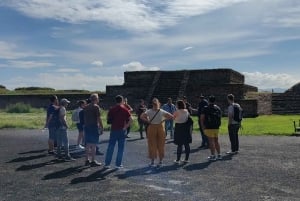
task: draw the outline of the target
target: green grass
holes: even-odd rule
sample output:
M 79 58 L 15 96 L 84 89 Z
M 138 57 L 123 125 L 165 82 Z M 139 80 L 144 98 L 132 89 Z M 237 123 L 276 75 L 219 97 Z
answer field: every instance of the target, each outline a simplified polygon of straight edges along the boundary
M 293 120 L 297 120 L 300 119 L 300 115 L 263 115 L 256 118 L 244 118 L 242 124 L 243 129 L 240 132 L 240 134 L 245 135 L 289 135 L 293 134 L 294 130 L 293 125 Z M 8 128 L 31 129 L 42 129 L 44 125 L 45 121 L 45 111 L 41 109 L 36 109 L 28 113 L 7 113 L 3 111 L 0 112 L 0 128 Z M 223 117 L 222 120 L 222 124 L 220 130 L 220 134 L 227 134 L 227 118 Z M 102 114 L 102 118 L 105 130 L 109 130 L 109 125 L 106 124 L 106 114 L 105 110 Z M 193 117 L 194 121 L 194 134 L 199 133 L 198 121 L 196 117 Z M 75 125 L 71 122 L 71 110 L 68 113 L 68 120 L 70 129 L 76 129 Z M 131 130 L 136 132 L 138 129 L 138 125 L 136 120 L 136 116 L 133 116 L 134 120 Z

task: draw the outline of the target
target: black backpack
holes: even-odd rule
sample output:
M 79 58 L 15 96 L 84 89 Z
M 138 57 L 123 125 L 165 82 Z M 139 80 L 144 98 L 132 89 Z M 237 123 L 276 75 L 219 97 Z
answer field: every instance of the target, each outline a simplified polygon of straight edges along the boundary
M 205 127 L 208 129 L 218 129 L 220 127 L 221 123 L 221 118 L 222 116 L 220 108 L 216 105 L 210 105 L 205 107 L 206 112 L 205 113 Z
M 233 115 L 233 120 L 237 122 L 241 122 L 243 118 L 243 110 L 238 104 L 234 104 L 233 107 L 234 110 Z

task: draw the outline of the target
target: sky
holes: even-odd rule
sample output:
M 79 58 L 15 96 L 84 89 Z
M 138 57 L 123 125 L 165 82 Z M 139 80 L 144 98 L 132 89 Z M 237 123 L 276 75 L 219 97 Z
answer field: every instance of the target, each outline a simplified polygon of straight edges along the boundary
M 106 85 L 120 85 L 124 83 L 124 71 L 163 70 L 184 70 L 226 68 L 230 68 L 239 72 L 245 76 L 245 83 L 263 89 L 288 89 L 299 82 L 300 64 L 300 0 L 294 0 L 71 0 L 0 0 L 0 84 L 11 90 L 20 87 L 50 87 L 56 89 L 72 89 L 105 91 Z

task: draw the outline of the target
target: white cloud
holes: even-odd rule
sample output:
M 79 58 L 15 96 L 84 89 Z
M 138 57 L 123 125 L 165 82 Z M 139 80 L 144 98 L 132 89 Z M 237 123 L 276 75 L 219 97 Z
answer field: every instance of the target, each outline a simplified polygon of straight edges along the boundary
M 27 51 L 22 51 L 20 47 L 14 43 L 10 43 L 5 41 L 0 41 L 0 59 L 17 59 L 31 57 L 51 57 L 55 56 L 53 54 L 45 53 L 39 53 L 26 50 Z
M 22 12 L 31 17 L 38 18 L 46 18 L 59 20 L 64 22 L 75 23 L 80 23 L 90 21 L 99 21 L 104 22 L 115 27 L 131 31 L 151 31 L 175 24 L 183 18 L 204 14 L 220 8 L 226 7 L 247 0 L 184 0 L 186 1 L 178 0 L 152 1 L 144 0 L 81 0 L 77 2 L 56 0 L 48 1 L 26 0 L 11 0 L 6 2 L 6 4 Z
M 55 64 L 49 62 L 33 61 L 21 61 L 9 60 L 8 63 L 9 63 L 8 67 L 13 68 L 27 69 L 38 68 L 43 68 L 48 67 L 55 66 Z
M 282 88 L 288 89 L 294 85 L 299 82 L 299 79 L 293 75 L 282 73 L 275 74 L 258 72 L 243 72 L 245 79 L 246 84 L 252 85 L 257 87 L 260 89 Z
M 5 81 L 5 86 L 9 89 L 13 89 L 19 87 L 28 87 L 32 86 L 49 87 L 56 89 L 75 89 L 92 90 L 90 91 L 96 90 L 105 91 L 107 84 L 114 85 L 119 85 L 123 84 L 123 77 L 113 76 L 86 75 L 81 73 L 74 74 L 62 73 L 44 73 L 36 75 L 34 79 L 27 77 L 17 76 Z
M 127 64 L 125 64 L 124 63 L 123 68 L 125 68 L 125 71 L 145 71 L 149 70 L 152 71 L 159 70 L 159 68 L 157 67 L 147 67 L 143 65 L 140 62 L 134 61 Z
M 92 64 L 93 65 L 100 67 L 104 66 L 103 65 L 103 62 L 99 60 L 97 61 L 93 61 Z
M 187 51 L 193 48 L 194 47 L 188 46 L 190 47 L 186 47 L 181 50 L 183 51 Z
M 64 73 L 76 73 L 81 71 L 79 69 L 69 68 L 61 68 L 56 70 L 55 71 L 55 72 Z

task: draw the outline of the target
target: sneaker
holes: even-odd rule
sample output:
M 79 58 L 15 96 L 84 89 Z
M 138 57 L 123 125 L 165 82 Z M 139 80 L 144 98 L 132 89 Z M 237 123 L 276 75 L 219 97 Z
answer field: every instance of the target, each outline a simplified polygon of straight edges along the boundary
M 119 167 L 117 164 L 116 168 L 119 169 L 123 169 L 124 168 L 123 165 L 119 165 Z
M 217 159 L 218 160 L 222 160 L 222 155 L 218 154 Z
M 85 149 L 85 147 L 80 144 L 76 147 L 78 147 L 78 149 Z
M 149 165 L 149 167 L 154 167 L 155 166 L 154 162 L 151 162 Z
M 61 156 L 57 156 L 57 160 L 63 160 L 63 157 Z
M 89 166 L 90 165 L 90 161 L 88 160 L 85 161 L 85 166 Z
M 126 138 L 130 138 L 127 134 L 125 137 Z
M 103 164 L 97 161 L 93 161 L 89 164 L 93 167 L 97 166 L 101 166 Z
M 66 156 L 64 160 L 67 161 L 75 161 L 77 159 L 75 159 L 70 156 Z
M 157 165 L 158 168 L 162 166 L 163 164 L 161 160 Z
M 232 153 L 237 154 L 240 153 L 238 152 L 240 151 L 236 151 Z
M 233 154 L 233 152 L 231 151 L 227 151 L 226 154 L 229 155 Z
M 189 163 L 189 160 L 182 160 L 182 162 L 186 164 L 187 163 Z
M 176 164 L 180 164 L 180 160 L 174 160 L 175 165 Z
M 48 150 L 48 154 L 50 155 L 54 155 L 56 153 L 52 150 Z
M 110 169 L 111 168 L 110 165 L 105 165 L 104 168 L 106 169 Z
M 212 155 L 208 157 L 208 160 L 211 161 L 216 161 L 216 159 L 215 155 Z

